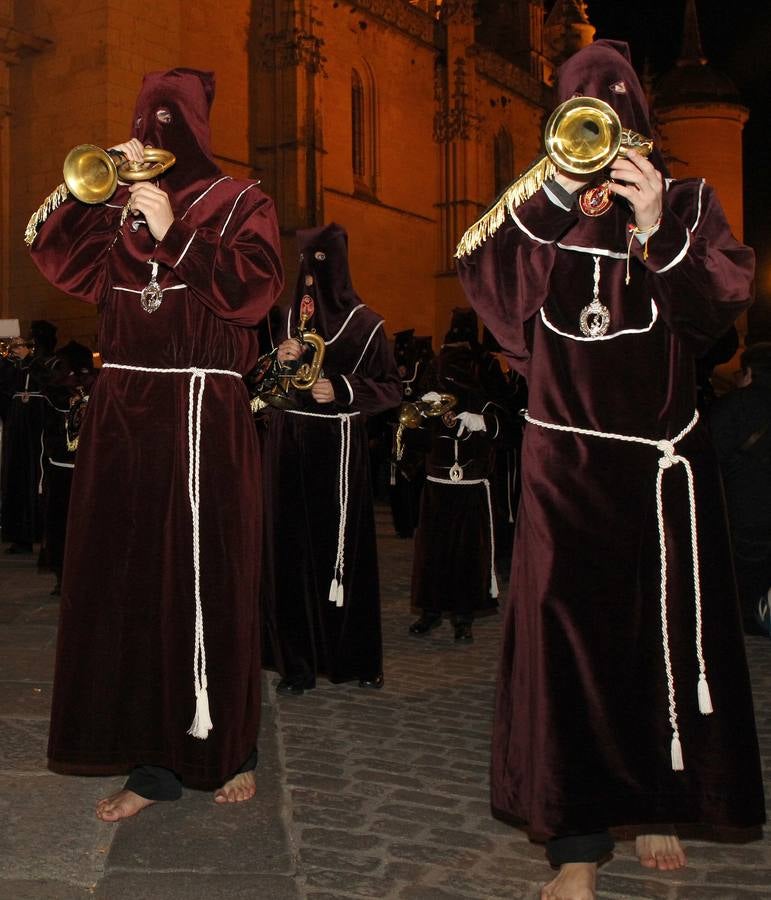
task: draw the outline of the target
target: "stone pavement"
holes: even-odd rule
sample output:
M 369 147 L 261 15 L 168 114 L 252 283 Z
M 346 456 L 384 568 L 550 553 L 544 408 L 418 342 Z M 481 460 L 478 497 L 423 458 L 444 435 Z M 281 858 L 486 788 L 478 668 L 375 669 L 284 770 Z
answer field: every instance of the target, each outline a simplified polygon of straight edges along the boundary
M 213 804 L 210 795 L 187 790 L 179 803 L 158 805 L 118 825 L 101 824 L 90 812 L 96 799 L 123 783 L 117 778 L 63 778 L 45 769 L 45 749 L 58 602 L 49 595 L 53 577 L 38 572 L 31 558 L 0 556 L 0 900 L 200 900 L 341 900 L 345 898 L 405 898 L 409 900 L 533 900 L 548 873 L 541 849 L 489 815 L 487 779 L 492 700 L 501 618 L 494 615 L 475 624 L 475 644 L 455 647 L 447 624 L 422 640 L 407 637 L 411 543 L 394 537 L 386 509 L 377 509 L 383 595 L 386 688 L 379 692 L 324 684 L 300 697 L 276 697 L 274 673 L 267 673 L 256 802 L 225 808 Z M 767 831 L 762 841 L 740 846 L 688 842 L 689 869 L 653 877 L 635 862 L 631 843 L 620 842 L 613 860 L 601 872 L 599 897 L 609 900 L 771 900 L 771 837 Z M 748 642 L 767 787 L 771 787 L 771 641 L 752 637 Z

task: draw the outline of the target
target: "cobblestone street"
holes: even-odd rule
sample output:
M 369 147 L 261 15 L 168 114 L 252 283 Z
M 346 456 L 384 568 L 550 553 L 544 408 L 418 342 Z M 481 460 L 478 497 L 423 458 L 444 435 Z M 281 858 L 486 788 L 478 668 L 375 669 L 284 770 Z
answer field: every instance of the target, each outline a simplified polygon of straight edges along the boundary
M 257 800 L 237 807 L 216 807 L 209 795 L 187 790 L 179 803 L 160 804 L 114 827 L 98 821 L 91 812 L 95 799 L 123 784 L 120 778 L 63 778 L 46 770 L 45 753 L 58 602 L 49 595 L 54 577 L 39 573 L 32 558 L 0 556 L 0 796 L 4 826 L 0 833 L 0 899 L 8 900 L 68 900 L 85 897 L 158 900 L 397 898 L 409 900 L 477 900 L 535 898 L 548 873 L 541 848 L 490 816 L 488 797 L 489 734 L 501 615 L 477 621 L 473 645 L 455 645 L 447 623 L 423 639 L 408 638 L 411 543 L 394 537 L 387 509 L 379 507 L 378 522 L 385 647 L 385 688 L 380 692 L 324 683 L 302 696 L 275 696 L 276 674 L 266 673 Z M 687 842 L 688 869 L 652 876 L 634 859 L 630 842 L 619 842 L 614 859 L 601 870 L 599 897 L 629 900 L 740 900 L 771 897 L 771 838 L 767 830 L 762 841 L 739 846 Z M 771 786 L 771 640 L 750 637 L 748 643 L 767 789 Z

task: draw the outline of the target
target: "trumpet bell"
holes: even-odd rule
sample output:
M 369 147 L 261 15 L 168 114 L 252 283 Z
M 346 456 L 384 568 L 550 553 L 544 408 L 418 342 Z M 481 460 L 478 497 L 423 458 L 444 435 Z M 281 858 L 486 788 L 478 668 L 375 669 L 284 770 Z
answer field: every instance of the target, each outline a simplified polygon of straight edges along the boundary
M 545 143 L 546 153 L 558 168 L 567 173 L 585 175 L 599 171 L 605 167 L 618 155 L 622 140 L 622 127 L 618 116 L 610 105 L 599 99 L 588 97 L 575 97 L 564 102 L 554 110 L 547 121 L 545 132 Z
M 104 202 L 115 192 L 119 179 L 125 182 L 147 181 L 158 177 L 176 162 L 175 156 L 170 152 L 159 148 L 144 147 L 143 162 L 135 162 L 127 159 L 123 153 L 116 151 L 106 151 L 99 147 L 91 144 L 83 144 L 75 147 L 67 154 L 63 167 L 64 181 L 70 193 L 83 203 L 96 204 Z
M 88 204 L 96 204 L 106 201 L 115 191 L 118 180 L 117 167 L 109 153 L 94 145 L 84 144 L 75 147 L 67 154 L 63 167 L 64 182 L 71 194 L 81 201 Z

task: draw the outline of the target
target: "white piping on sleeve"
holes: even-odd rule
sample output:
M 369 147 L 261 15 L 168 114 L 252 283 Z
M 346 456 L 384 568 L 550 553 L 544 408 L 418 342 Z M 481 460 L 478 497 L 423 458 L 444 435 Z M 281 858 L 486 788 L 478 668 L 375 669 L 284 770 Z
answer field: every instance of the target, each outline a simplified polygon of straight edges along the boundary
M 512 218 L 515 223 L 520 229 L 522 231 L 533 240 L 542 244 L 551 244 L 555 241 L 546 240 L 537 236 L 527 229 L 522 222 L 514 213 L 511 209 L 509 211 Z
M 197 233 L 197 228 L 191 236 L 184 248 L 181 254 L 177 260 L 173 265 L 172 268 L 176 268 L 185 256 Z
M 223 235 L 226 229 L 238 203 L 243 195 L 248 191 L 252 189 L 258 185 L 254 183 L 246 187 L 238 196 L 234 202 L 232 207 L 220 232 L 220 236 L 224 236 Z
M 353 404 L 354 400 L 354 396 L 352 388 L 348 380 L 344 374 L 340 376 L 345 383 L 348 389 L 350 397 L 349 405 Z
M 382 318 L 375 326 L 372 331 L 369 338 L 359 359 L 353 369 L 351 374 L 355 373 L 364 357 L 371 342 L 374 336 L 377 331 L 384 323 Z
M 686 230 L 686 241 L 683 247 L 675 257 L 665 266 L 655 271 L 659 273 L 665 272 L 672 268 L 684 258 L 689 248 L 691 240 L 690 231 Z

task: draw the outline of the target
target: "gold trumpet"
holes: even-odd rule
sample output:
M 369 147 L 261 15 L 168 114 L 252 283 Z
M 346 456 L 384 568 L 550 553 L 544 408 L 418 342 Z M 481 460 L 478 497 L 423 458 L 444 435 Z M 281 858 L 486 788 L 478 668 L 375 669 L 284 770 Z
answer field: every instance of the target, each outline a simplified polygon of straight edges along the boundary
M 544 134 L 545 153 L 509 186 L 490 208 L 463 235 L 456 249 L 455 256 L 460 258 L 469 254 L 479 247 L 501 227 L 507 215 L 536 193 L 547 180 L 554 178 L 559 170 L 576 175 L 592 175 L 609 166 L 617 156 L 625 156 L 631 148 L 646 157 L 652 152 L 654 144 L 651 139 L 623 126 L 615 110 L 607 103 L 596 98 L 580 96 L 564 101 L 552 112 L 547 121 Z
M 409 428 L 418 428 L 426 418 L 440 416 L 444 418 L 457 405 L 457 397 L 449 393 L 441 393 L 438 400 L 430 401 L 419 400 L 403 402 L 400 407 L 399 414 L 399 425 Z
M 7 358 L 12 355 L 15 348 L 24 347 L 34 354 L 35 348 L 35 342 L 32 340 L 27 340 L 17 337 L 0 339 L 0 358 Z
M 420 400 L 403 402 L 399 409 L 398 426 L 396 432 L 396 460 L 401 461 L 404 451 L 403 436 L 405 428 L 416 429 L 421 426 L 426 418 L 441 416 L 444 424 L 450 429 L 455 423 L 455 416 L 452 410 L 457 404 L 457 397 L 449 393 L 440 393 L 437 400 L 430 401 Z
M 572 98 L 562 103 L 551 113 L 545 127 L 544 140 L 546 155 L 558 169 L 573 174 L 587 175 L 597 172 L 610 165 L 617 156 L 624 157 L 631 148 L 646 157 L 654 150 L 652 140 L 632 130 L 623 127 L 617 114 L 609 104 L 596 98 L 582 96 Z
M 63 168 L 64 182 L 71 194 L 84 203 L 95 204 L 105 202 L 115 192 L 119 180 L 125 182 L 137 182 L 153 180 L 175 164 L 176 158 L 171 152 L 159 148 L 145 147 L 142 162 L 131 161 L 122 151 L 104 149 L 91 144 L 83 144 L 75 147 L 66 155 Z
M 300 318 L 293 337 L 303 345 L 308 345 L 314 349 L 312 361 L 301 363 L 296 370 L 289 370 L 278 361 L 276 349 L 258 359 L 257 370 L 257 386 L 250 403 L 253 412 L 257 412 L 268 406 L 284 409 L 297 409 L 297 404 L 289 394 L 289 385 L 299 390 L 310 390 L 322 374 L 322 365 L 325 353 L 325 340 L 313 330 L 304 328 L 313 311 L 312 303 L 306 303 L 304 297 L 300 307 Z
M 312 329 L 306 330 L 305 326 L 311 313 L 308 308 L 301 303 L 299 320 L 295 337 L 302 344 L 311 346 L 314 350 L 314 354 L 310 363 L 304 363 L 300 365 L 293 377 L 289 378 L 289 383 L 294 387 L 300 390 L 308 390 L 314 385 L 320 376 L 325 353 L 325 340 Z

